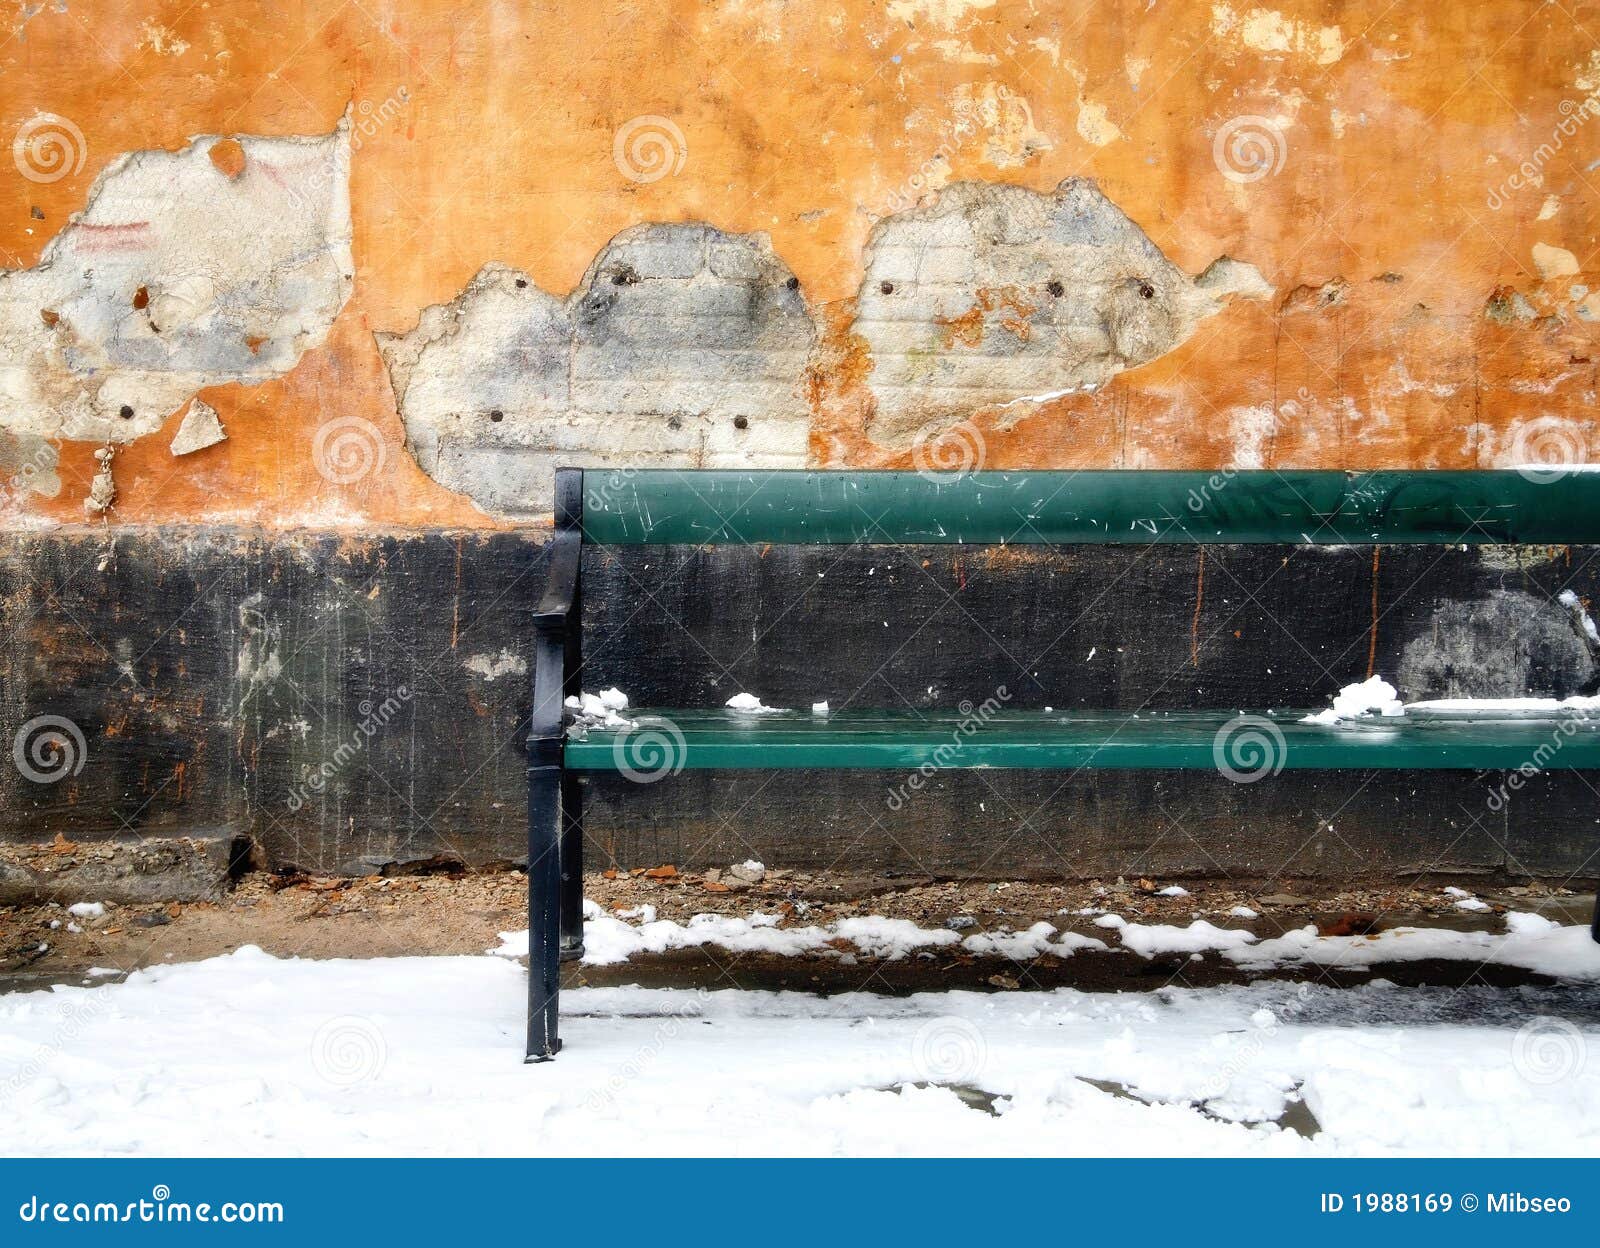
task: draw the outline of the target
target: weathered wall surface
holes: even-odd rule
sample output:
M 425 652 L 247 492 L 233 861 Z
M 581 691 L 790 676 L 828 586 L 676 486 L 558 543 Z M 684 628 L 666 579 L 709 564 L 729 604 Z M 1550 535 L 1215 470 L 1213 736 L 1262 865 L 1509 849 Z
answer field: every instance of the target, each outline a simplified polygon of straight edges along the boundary
M 259 523 L 276 526 L 490 525 L 536 513 L 553 462 L 1051 466 L 1480 466 L 1588 459 L 1594 447 L 1595 159 L 1600 156 L 1600 14 L 1595 5 L 1163 2 L 1119 0 L 1045 7 L 1028 0 L 852 0 L 844 4 L 456 4 L 141 0 L 110 6 L 11 4 L 0 22 L 0 262 L 0 521 L 15 528 L 83 519 Z
M 265 535 L 251 530 L 126 527 L 95 532 L 80 526 L 58 533 L 16 536 L 0 549 L 0 715 L 8 727 L 7 764 L 0 782 L 0 901 L 84 872 L 89 893 L 135 891 L 144 875 L 152 891 L 219 883 L 237 844 L 255 846 L 261 864 L 363 872 L 439 858 L 483 864 L 525 857 L 524 724 L 528 696 L 526 611 L 543 577 L 543 543 L 533 534 L 483 532 Z M 174 863 L 197 853 L 203 864 L 175 881 Z

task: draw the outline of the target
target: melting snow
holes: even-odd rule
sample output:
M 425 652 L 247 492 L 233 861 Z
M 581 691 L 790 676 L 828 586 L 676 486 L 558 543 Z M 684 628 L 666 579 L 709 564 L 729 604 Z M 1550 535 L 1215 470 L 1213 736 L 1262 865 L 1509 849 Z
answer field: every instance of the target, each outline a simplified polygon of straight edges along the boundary
M 1347 685 L 1336 695 L 1330 708 L 1306 717 L 1303 722 L 1331 725 L 1340 721 L 1374 713 L 1386 716 L 1398 716 L 1404 714 L 1405 708 L 1398 698 L 1396 689 L 1380 676 L 1373 676 L 1364 681 Z

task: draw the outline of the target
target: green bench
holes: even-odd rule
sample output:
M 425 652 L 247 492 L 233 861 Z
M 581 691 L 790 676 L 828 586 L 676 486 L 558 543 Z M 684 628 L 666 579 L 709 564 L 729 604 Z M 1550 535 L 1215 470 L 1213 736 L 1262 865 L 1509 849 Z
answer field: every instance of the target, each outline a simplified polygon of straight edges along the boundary
M 536 644 L 528 741 L 530 990 L 527 1061 L 548 1060 L 558 1051 L 559 963 L 582 953 L 582 792 L 577 775 L 598 770 L 655 777 L 688 769 L 854 768 L 1209 769 L 1260 776 L 1288 769 L 1519 769 L 1550 739 L 1549 720 L 1351 721 L 1330 725 L 1303 722 L 1308 710 L 1054 711 L 967 706 L 940 714 L 849 708 L 750 715 L 723 708 L 629 708 L 624 726 L 586 728 L 580 739 L 569 737 L 563 703 L 582 685 L 582 547 L 650 544 L 1047 544 L 1554 545 L 1600 541 L 1600 476 L 1517 472 L 1035 471 L 969 473 L 613 470 L 557 472 L 547 582 L 535 614 Z M 1600 770 L 1600 732 L 1584 726 L 1543 767 Z

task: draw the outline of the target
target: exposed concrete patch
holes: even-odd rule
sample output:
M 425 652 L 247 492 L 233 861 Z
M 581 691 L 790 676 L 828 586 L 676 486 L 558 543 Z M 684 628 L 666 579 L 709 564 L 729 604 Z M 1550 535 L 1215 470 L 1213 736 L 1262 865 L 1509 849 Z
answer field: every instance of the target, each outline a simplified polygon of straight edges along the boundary
M 1569 610 L 1554 601 L 1519 591 L 1496 590 L 1477 602 L 1448 601 L 1435 610 L 1430 628 L 1405 646 L 1396 682 L 1402 696 L 1409 700 L 1434 698 L 1546 696 L 1559 698 L 1592 691 L 1597 673 L 1594 653 Z
M 1121 130 L 1109 119 L 1105 105 L 1089 100 L 1082 100 L 1079 106 L 1076 128 L 1080 136 L 1095 146 L 1104 146 L 1122 137 Z
M 637 225 L 620 234 L 597 256 L 579 287 L 564 301 L 538 288 L 526 275 L 499 263 L 487 265 L 453 303 L 427 308 L 410 333 L 375 335 L 391 376 L 410 447 L 425 472 L 494 513 L 532 516 L 549 511 L 554 467 L 559 463 L 663 467 L 804 466 L 810 415 L 800 387 L 816 332 L 795 278 L 762 234 L 733 235 L 698 223 Z
M 522 676 L 527 674 L 527 663 L 521 656 L 513 654 L 509 649 L 502 649 L 497 655 L 487 654 L 476 654 L 467 659 L 464 665 L 467 670 L 480 676 L 487 682 L 492 682 L 508 674 Z
M 93 455 L 99 467 L 91 482 L 90 490 L 84 502 L 85 513 L 91 517 L 102 515 L 115 505 L 116 489 L 112 469 L 116 448 L 108 445 L 95 451 Z
M 928 24 L 952 30 L 973 12 L 994 8 L 997 0 L 889 0 L 886 9 L 887 15 L 892 19 L 914 25 Z
M 869 238 L 853 333 L 866 343 L 873 366 L 865 381 L 877 404 L 868 431 L 881 446 L 905 447 L 925 429 L 960 422 L 981 407 L 1098 388 L 1119 372 L 1157 358 L 1181 343 L 1233 293 L 1255 298 L 1272 290 L 1251 266 L 1232 261 L 1212 265 L 1202 282 L 1193 282 L 1089 179 L 1071 178 L 1047 195 L 1020 187 L 967 182 L 952 184 L 924 205 L 880 221 Z
M 0 843 L 0 905 L 14 905 L 37 900 L 54 900 L 64 905 L 85 901 L 137 904 L 158 901 L 197 901 L 217 899 L 227 889 L 236 844 L 233 836 L 196 836 L 125 841 L 70 842 L 60 839 L 46 845 Z
M 308 348 L 320 345 L 350 292 L 353 280 L 348 182 L 350 152 L 348 119 L 324 136 L 196 138 L 179 151 L 140 151 L 123 155 L 96 177 L 83 212 L 73 215 L 30 270 L 0 271 L 0 430 L 46 437 L 121 444 L 152 432 L 203 387 L 232 382 L 255 383 L 284 375 Z
M 1318 286 L 1302 285 L 1290 291 L 1281 302 L 1279 309 L 1281 314 L 1288 315 L 1320 312 L 1343 303 L 1349 294 L 1350 284 L 1344 277 L 1336 277 Z
M 14 434 L 0 430 L 0 502 L 11 504 L 33 493 L 52 499 L 60 493 L 61 484 L 57 469 L 60 454 L 52 443 L 36 435 Z
M 1526 297 L 1509 286 L 1502 285 L 1495 288 L 1485 306 L 1484 316 L 1495 323 L 1509 325 L 1536 319 L 1538 314 Z
M 226 440 L 227 436 L 216 410 L 197 397 L 191 403 L 175 435 L 170 447 L 173 457 L 182 456 L 202 450 Z

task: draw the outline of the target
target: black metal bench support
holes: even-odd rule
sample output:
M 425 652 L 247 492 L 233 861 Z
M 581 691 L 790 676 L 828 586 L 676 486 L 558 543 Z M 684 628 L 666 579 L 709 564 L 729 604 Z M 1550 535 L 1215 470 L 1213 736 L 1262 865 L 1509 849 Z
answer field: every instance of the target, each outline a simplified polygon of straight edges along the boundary
M 532 706 L 528 734 L 528 833 L 529 1003 L 526 1060 L 532 1062 L 551 1060 L 561 1047 L 558 1021 L 560 961 L 580 958 L 582 951 L 582 796 L 577 776 L 564 768 L 563 698 L 579 693 L 582 660 L 580 570 L 582 533 L 582 470 L 562 469 L 556 473 L 555 529 L 549 552 L 546 587 L 535 613 L 536 641 Z

